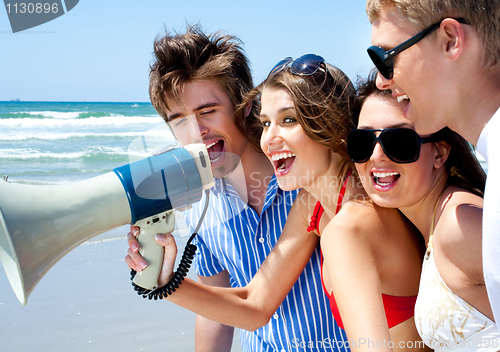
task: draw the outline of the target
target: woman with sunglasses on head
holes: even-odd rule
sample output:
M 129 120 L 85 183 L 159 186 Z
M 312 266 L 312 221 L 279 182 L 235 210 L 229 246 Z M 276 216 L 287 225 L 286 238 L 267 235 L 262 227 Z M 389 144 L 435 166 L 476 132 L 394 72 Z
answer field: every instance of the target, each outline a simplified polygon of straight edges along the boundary
M 333 349 L 344 350 L 349 344 L 352 350 L 369 350 L 376 348 L 388 352 L 392 347 L 422 350 L 413 319 L 413 311 L 420 275 L 421 260 L 425 250 L 417 230 L 395 209 L 385 209 L 374 205 L 363 190 L 347 152 L 346 141 L 349 131 L 353 128 L 350 111 L 350 101 L 354 93 L 354 88 L 348 77 L 339 69 L 327 64 L 318 55 L 306 55 L 294 61 L 288 58 L 277 64 L 265 81 L 251 92 L 246 102 L 260 100 L 260 121 L 253 121 L 261 134 L 261 147 L 274 167 L 279 186 L 285 190 L 302 188 L 292 207 L 280 239 L 250 283 L 245 288 L 227 289 L 208 287 L 187 280 L 168 299 L 212 320 L 246 329 L 259 327 L 267 322 L 279 306 L 321 239 L 323 262 L 322 274 L 325 291 L 330 298 L 332 311 L 338 324 L 345 329 L 349 341 L 344 341 L 342 337 L 328 336 Z M 176 252 L 172 237 L 167 237 L 161 244 L 166 245 L 166 255 L 162 272 L 163 285 L 171 275 Z M 298 337 L 290 342 L 292 347 L 314 348 L 321 341 L 302 341 Z M 138 254 L 129 252 L 128 264 L 134 269 L 132 261 L 139 262 Z
M 419 229 L 427 245 L 418 297 L 415 309 L 415 322 L 420 335 L 427 346 L 436 350 L 485 351 L 496 351 L 500 349 L 500 340 L 486 291 L 482 268 L 481 235 L 482 208 L 483 204 L 482 193 L 485 183 L 485 174 L 467 142 L 456 133 L 447 128 L 426 137 L 419 136 L 414 130 L 414 124 L 404 117 L 405 102 L 398 102 L 389 92 L 376 89 L 374 73 L 358 90 L 355 118 L 359 115 L 358 129 L 351 132 L 348 139 L 348 149 L 368 194 L 375 203 L 382 207 L 397 208 Z
M 300 208 L 301 216 L 311 220 L 306 230 L 320 235 L 323 258 L 322 276 L 324 288 L 330 300 L 332 312 L 336 321 L 346 332 L 353 350 L 390 349 L 394 347 L 412 349 L 419 340 L 412 317 L 420 271 L 419 267 L 423 253 L 422 243 L 418 241 L 418 232 L 399 212 L 376 207 L 359 186 L 359 179 L 346 152 L 346 136 L 352 126 L 347 88 L 352 89 L 348 78 L 337 68 L 326 64 L 327 72 L 320 68 L 315 72 L 299 74 L 300 64 L 286 60 L 273 70 L 267 80 L 260 86 L 261 104 L 260 118 L 263 125 L 261 148 L 273 162 L 280 187 L 284 189 L 302 188 L 296 203 L 304 198 L 315 200 L 306 202 L 310 206 Z M 305 182 L 295 182 L 304 179 L 304 175 L 308 176 Z

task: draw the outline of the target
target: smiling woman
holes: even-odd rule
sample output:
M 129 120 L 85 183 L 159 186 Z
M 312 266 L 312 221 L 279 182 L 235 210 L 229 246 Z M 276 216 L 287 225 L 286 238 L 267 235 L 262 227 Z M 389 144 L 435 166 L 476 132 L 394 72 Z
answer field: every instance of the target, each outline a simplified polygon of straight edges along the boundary
M 321 236 L 321 246 L 324 257 L 323 272 L 323 285 L 330 299 L 332 312 L 339 326 L 344 327 L 349 339 L 370 338 L 374 341 L 390 341 L 399 343 L 408 338 L 418 340 L 412 318 L 419 273 L 418 267 L 420 251 L 411 225 L 405 222 L 398 213 L 376 207 L 367 199 L 363 190 L 353 187 L 358 176 L 349 172 L 351 162 L 347 156 L 346 140 L 351 124 L 348 106 L 352 87 L 341 71 L 321 61 L 316 61 L 316 69 L 312 75 L 294 73 L 294 64 L 311 65 L 306 56 L 293 61 L 288 61 L 289 69 L 274 70 L 263 84 L 257 89 L 261 95 L 261 111 L 260 116 L 264 129 L 261 139 L 261 147 L 271 160 L 293 154 L 293 160 L 285 159 L 284 165 L 274 162 L 276 175 L 280 186 L 285 189 L 303 188 L 296 202 L 303 202 L 306 195 L 314 200 L 315 208 L 301 209 L 304 213 L 295 215 L 310 220 L 307 230 Z M 324 187 L 324 178 L 336 180 L 334 187 Z M 406 276 L 405 281 L 395 279 Z M 353 223 L 364 225 L 352 227 Z M 402 248 L 406 257 L 401 256 Z M 398 270 L 405 267 L 404 272 Z
M 290 190 L 304 187 L 308 184 L 298 184 L 301 175 L 309 173 L 318 177 L 324 176 L 330 162 L 329 148 L 310 139 L 306 134 L 298 120 L 294 104 L 288 92 L 284 87 L 280 89 L 268 89 L 263 92 L 261 100 L 262 105 L 260 117 L 263 124 L 263 131 L 261 139 L 261 147 L 273 164 L 280 187 L 285 190 Z M 310 180 L 314 183 L 314 177 Z
M 482 197 L 485 181 L 485 174 L 467 142 L 450 129 L 446 128 L 428 137 L 422 138 L 416 134 L 414 124 L 402 115 L 406 104 L 399 102 L 387 92 L 377 90 L 373 76 L 360 88 L 359 101 L 360 107 L 358 129 L 351 132 L 348 148 L 354 156 L 361 153 L 359 145 L 354 145 L 361 137 L 369 139 L 370 143 L 364 145 L 363 157 L 355 161 L 365 189 L 373 201 L 380 206 L 399 209 L 420 231 L 427 244 L 418 297 L 415 308 L 415 321 L 419 334 L 428 347 L 436 350 L 487 351 L 497 351 L 500 344 L 500 338 L 494 320 L 483 277 L 481 241 Z M 396 159 L 391 155 L 392 151 L 385 146 L 382 134 L 391 132 L 417 135 L 407 159 Z M 372 130 L 382 131 L 378 136 L 378 141 L 371 136 Z

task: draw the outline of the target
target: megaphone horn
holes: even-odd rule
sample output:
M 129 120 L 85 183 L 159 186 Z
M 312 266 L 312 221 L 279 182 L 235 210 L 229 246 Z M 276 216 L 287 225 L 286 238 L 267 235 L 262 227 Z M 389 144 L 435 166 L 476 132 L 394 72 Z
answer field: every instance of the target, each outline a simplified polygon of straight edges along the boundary
M 20 302 L 24 305 L 36 285 L 50 268 L 65 255 L 80 244 L 97 235 L 126 224 L 134 224 L 149 217 L 158 218 L 157 214 L 170 213 L 175 209 L 200 201 L 203 189 L 210 188 L 214 183 L 207 151 L 204 144 L 194 144 L 185 147 L 171 150 L 115 169 L 111 172 L 86 180 L 69 184 L 44 186 L 17 184 L 0 180 L 0 260 L 15 293 Z M 171 220 L 165 219 L 169 224 L 173 224 Z M 159 268 L 150 268 L 159 272 Z

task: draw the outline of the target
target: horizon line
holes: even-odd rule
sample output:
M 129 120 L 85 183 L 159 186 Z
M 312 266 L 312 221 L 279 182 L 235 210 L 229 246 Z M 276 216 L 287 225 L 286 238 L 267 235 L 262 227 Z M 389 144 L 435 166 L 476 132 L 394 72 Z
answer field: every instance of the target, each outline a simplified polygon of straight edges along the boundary
M 64 101 L 48 100 L 23 100 L 14 99 L 10 100 L 0 100 L 0 103 L 26 102 L 31 103 L 43 102 L 46 103 L 142 103 L 147 103 L 151 104 L 151 102 L 149 101 L 142 102 L 140 101 L 85 101 L 87 100 L 81 101 L 70 101 L 62 100 Z

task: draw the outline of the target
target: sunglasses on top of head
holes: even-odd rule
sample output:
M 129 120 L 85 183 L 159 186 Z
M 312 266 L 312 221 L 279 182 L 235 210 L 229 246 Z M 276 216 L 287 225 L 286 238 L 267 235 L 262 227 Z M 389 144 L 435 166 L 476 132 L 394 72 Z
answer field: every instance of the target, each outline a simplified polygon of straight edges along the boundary
M 268 76 L 268 77 L 276 73 L 289 66 L 290 66 L 291 72 L 296 75 L 305 76 L 314 75 L 323 65 L 326 72 L 330 72 L 326 68 L 326 64 L 324 58 L 318 55 L 312 54 L 306 54 L 294 60 L 290 56 L 280 61 L 273 67 Z
M 436 134 L 423 138 L 413 130 L 406 128 L 390 128 L 386 129 L 358 129 L 352 130 L 348 136 L 347 143 L 348 154 L 355 163 L 364 163 L 368 161 L 372 155 L 377 142 L 379 142 L 384 152 L 389 159 L 396 163 L 411 163 L 417 161 L 419 157 L 422 144 L 439 141 Z M 374 132 L 381 132 L 377 137 Z
M 383 77 L 387 79 L 392 79 L 394 66 L 393 57 L 412 46 L 424 38 L 438 28 L 443 20 L 442 20 L 432 25 L 401 44 L 387 51 L 380 47 L 376 46 L 370 46 L 367 50 L 368 53 L 375 66 Z M 456 21 L 463 24 L 471 24 L 466 19 L 460 18 L 455 18 Z

